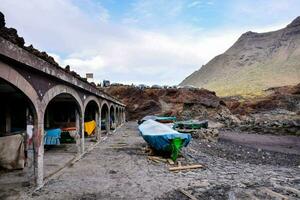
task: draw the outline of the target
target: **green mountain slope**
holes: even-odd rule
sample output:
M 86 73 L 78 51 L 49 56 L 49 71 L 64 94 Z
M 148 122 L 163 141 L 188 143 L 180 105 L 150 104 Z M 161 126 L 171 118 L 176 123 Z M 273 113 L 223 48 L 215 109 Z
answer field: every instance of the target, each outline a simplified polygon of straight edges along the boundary
M 300 17 L 299 17 L 286 27 L 277 31 L 265 33 L 260 33 L 248 32 L 243 34 L 233 46 L 224 53 L 215 57 L 205 65 L 182 81 L 181 86 L 187 85 L 191 85 L 204 88 L 215 91 L 220 96 L 230 96 L 235 95 L 250 96 L 262 94 L 262 91 L 267 88 L 300 83 Z

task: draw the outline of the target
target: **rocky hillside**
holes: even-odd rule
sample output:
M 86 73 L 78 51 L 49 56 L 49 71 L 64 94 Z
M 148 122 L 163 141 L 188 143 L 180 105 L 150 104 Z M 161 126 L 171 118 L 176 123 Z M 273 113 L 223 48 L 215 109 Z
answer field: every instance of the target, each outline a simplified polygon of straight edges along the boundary
M 136 120 L 148 115 L 152 115 L 175 116 L 179 119 L 208 119 L 215 121 L 229 123 L 234 120 L 229 110 L 221 99 L 214 94 L 216 93 L 203 89 L 142 89 L 131 86 L 113 86 L 105 89 L 106 92 L 116 97 L 126 104 L 127 118 L 129 120 Z
M 126 104 L 127 120 L 136 120 L 148 115 L 176 116 L 179 119 L 197 119 L 201 120 L 208 119 L 210 127 L 214 127 L 234 129 L 238 131 L 244 131 L 257 133 L 282 134 L 300 135 L 300 84 L 293 86 L 288 86 L 272 88 L 266 90 L 267 95 L 249 99 L 242 99 L 234 97 L 219 98 L 215 93 L 204 89 L 141 89 L 137 87 L 129 86 L 112 86 L 104 89 L 106 92 L 120 99 Z
M 261 133 L 284 134 L 300 135 L 300 84 L 293 86 L 287 86 L 281 87 L 271 88 L 266 91 L 268 93 L 266 96 L 258 97 L 253 99 L 249 99 L 241 101 L 230 97 L 223 99 L 230 111 L 238 117 L 240 121 L 239 124 L 233 125 L 241 130 L 252 131 L 257 133 Z
M 300 83 L 300 17 L 299 17 L 286 27 L 277 31 L 265 33 L 248 32 L 243 34 L 233 46 L 224 53 L 217 56 L 197 71 L 188 76 L 180 85 L 192 85 L 198 87 L 205 88 L 214 91 L 220 96 L 230 96 L 234 95 L 251 96 L 256 96 L 262 94 L 262 91 L 268 88 L 289 85 L 294 85 Z

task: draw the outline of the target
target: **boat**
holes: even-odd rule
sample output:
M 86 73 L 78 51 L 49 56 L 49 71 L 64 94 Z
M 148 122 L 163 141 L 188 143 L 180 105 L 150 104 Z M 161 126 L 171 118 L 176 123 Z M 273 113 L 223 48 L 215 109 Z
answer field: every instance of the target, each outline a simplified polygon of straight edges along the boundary
M 188 120 L 186 121 L 181 121 L 175 122 L 173 127 L 175 130 L 180 129 L 195 129 L 208 128 L 208 120 L 198 121 L 200 120 Z
M 170 127 L 164 124 L 158 122 L 151 119 L 149 119 L 140 124 L 138 128 L 142 137 L 151 147 L 160 152 L 162 152 L 161 151 L 170 153 L 171 155 L 172 160 L 176 160 L 182 147 L 186 147 L 189 143 L 191 139 L 191 135 L 189 134 L 180 133 L 176 131 Z
M 157 116 L 155 120 L 158 122 L 163 123 L 174 123 L 176 121 L 176 117 L 172 116 L 166 117 L 161 116 Z
M 143 119 L 138 120 L 138 124 L 140 125 L 141 124 L 147 120 L 152 119 L 152 120 L 156 120 L 157 116 L 151 115 L 149 115 L 142 118 Z
M 79 135 L 76 127 L 69 126 L 71 127 L 67 127 L 61 128 L 61 137 L 60 142 L 63 143 L 74 143 L 77 136 L 78 138 L 79 136 Z
M 140 120 L 138 120 L 138 124 L 140 125 L 141 124 L 145 121 L 151 119 L 158 122 L 163 123 L 174 123 L 176 121 L 176 117 L 172 116 L 168 117 L 158 116 L 153 115 L 149 115 L 144 117 Z

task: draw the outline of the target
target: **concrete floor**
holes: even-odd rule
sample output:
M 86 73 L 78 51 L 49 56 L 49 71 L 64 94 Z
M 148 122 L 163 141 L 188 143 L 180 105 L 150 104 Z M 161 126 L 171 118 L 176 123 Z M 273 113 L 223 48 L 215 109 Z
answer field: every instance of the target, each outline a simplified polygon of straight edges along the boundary
M 220 187 L 238 188 L 242 191 L 233 191 L 235 195 L 244 194 L 256 189 L 251 187 L 254 185 L 270 186 L 268 182 L 272 177 L 279 181 L 290 179 L 296 180 L 300 176 L 298 167 L 257 164 L 253 164 L 237 160 L 233 161 L 214 156 L 204 153 L 200 150 L 196 150 L 200 145 L 197 139 L 193 140 L 189 146 L 185 149 L 184 155 L 189 155 L 179 159 L 183 165 L 199 163 L 205 165 L 207 169 L 199 169 L 174 173 L 169 171 L 170 164 L 162 162 L 158 163 L 151 161 L 147 158 L 148 154 L 145 150 L 147 144 L 139 134 L 136 122 L 131 122 L 126 124 L 97 145 L 93 150 L 89 152 L 79 161 L 72 166 L 64 169 L 61 174 L 47 183 L 42 189 L 31 194 L 30 198 L 38 200 L 51 199 L 90 199 L 165 199 L 175 199 L 172 197 L 168 198 L 169 194 L 177 194 L 176 191 L 181 188 L 188 189 L 196 189 L 195 194 L 206 194 L 210 195 L 215 193 L 219 190 L 213 188 Z M 178 196 L 176 199 L 187 199 L 187 197 Z M 235 198 L 238 199 L 252 199 L 248 196 L 244 198 Z M 300 189 L 293 182 L 291 186 Z M 290 199 L 297 199 L 292 196 Z
M 62 144 L 58 146 L 54 146 L 48 149 L 45 149 L 44 158 L 44 178 L 46 179 L 50 176 L 54 174 L 58 170 L 62 168 L 68 163 L 76 157 L 77 153 L 77 149 L 76 144 Z
M 300 187 L 296 182 L 285 183 L 286 180 L 300 180 L 299 168 L 296 166 L 285 166 L 265 164 L 250 163 L 238 160 L 230 160 L 211 154 L 204 152 L 203 148 L 211 148 L 210 144 L 203 144 L 195 138 L 188 147 L 184 149 L 184 157 L 178 158 L 183 165 L 200 163 L 205 165 L 206 169 L 199 169 L 174 173 L 169 171 L 170 164 L 162 162 L 158 163 L 152 161 L 147 158 L 148 154 L 145 150 L 147 145 L 138 132 L 136 122 L 129 122 L 112 134 L 103 136 L 103 140 L 99 144 L 95 145 L 87 138 L 86 145 L 88 149 L 92 144 L 95 148 L 91 151 L 85 154 L 82 159 L 72 165 L 65 168 L 46 183 L 44 187 L 37 191 L 24 193 L 16 198 L 41 200 L 48 199 L 62 200 L 71 199 L 170 199 L 186 199 L 188 198 L 177 193 L 178 189 L 182 188 L 194 192 L 195 195 L 200 195 L 207 194 L 208 200 L 211 195 L 216 194 L 220 191 L 219 187 L 237 188 L 240 190 L 229 193 L 238 195 L 256 191 L 256 186 L 270 187 L 269 181 L 272 179 L 299 189 Z M 64 153 L 63 149 L 58 148 L 57 151 L 48 152 L 45 156 L 45 165 L 50 171 L 58 168 L 62 164 L 57 165 L 57 160 L 71 157 L 71 153 Z M 73 146 L 66 145 L 66 149 L 72 150 Z M 248 196 L 235 199 L 252 199 Z M 293 195 L 290 199 L 296 199 Z M 63 161 L 67 162 L 68 158 Z M 175 194 L 175 196 L 168 196 Z M 12 196 L 5 196 L 9 198 Z
M 26 171 L 27 171 L 27 167 L 22 170 L 4 171 L 5 170 L 0 171 L 0 199 L 18 199 L 25 193 L 26 193 L 32 189 L 29 184 Z M 63 168 L 71 161 L 76 158 L 77 154 L 77 148 L 75 143 L 68 144 L 62 144 L 58 146 L 52 146 L 45 148 L 44 159 L 44 178 L 46 179 L 57 172 L 59 170 Z M 86 148 L 95 143 L 90 141 L 92 138 L 86 138 L 85 140 Z

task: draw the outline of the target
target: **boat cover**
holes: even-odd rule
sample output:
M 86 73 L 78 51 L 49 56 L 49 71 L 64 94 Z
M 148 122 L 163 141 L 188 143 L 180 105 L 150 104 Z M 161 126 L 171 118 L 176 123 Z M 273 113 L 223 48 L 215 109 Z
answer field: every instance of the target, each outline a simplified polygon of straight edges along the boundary
M 55 129 L 53 129 L 45 130 L 44 143 L 44 145 L 60 145 L 61 131 L 61 129 L 59 128 Z
M 88 135 L 91 135 L 94 131 L 96 127 L 96 121 L 94 120 L 87 122 L 84 123 L 84 127 L 85 131 Z
M 147 143 L 151 146 L 157 150 L 165 150 L 170 147 L 169 146 L 172 140 L 176 138 L 180 138 L 182 141 L 182 146 L 187 146 L 191 139 L 191 135 L 190 134 L 186 134 L 180 133 L 178 132 L 166 125 L 155 121 L 151 119 L 150 119 L 148 120 L 147 120 L 139 126 L 139 130 L 142 136 Z
M 25 162 L 24 145 L 24 136 L 21 134 L 15 134 L 17 135 L 13 135 L 0 137 L 0 167 L 3 168 L 11 170 L 12 169 L 23 169 L 24 167 Z

